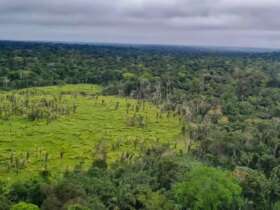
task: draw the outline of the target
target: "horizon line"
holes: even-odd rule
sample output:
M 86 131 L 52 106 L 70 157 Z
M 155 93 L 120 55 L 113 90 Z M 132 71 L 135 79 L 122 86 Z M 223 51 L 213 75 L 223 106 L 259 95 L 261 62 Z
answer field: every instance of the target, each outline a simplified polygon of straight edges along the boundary
M 276 52 L 280 51 L 280 48 L 260 47 L 239 46 L 235 46 L 215 45 L 197 45 L 177 44 L 173 44 L 145 43 L 135 43 L 115 42 L 107 42 L 81 41 L 74 41 L 56 40 L 58 41 L 52 40 L 31 40 L 25 39 L 27 40 L 7 39 L 1 39 L 0 37 L 0 42 L 17 42 L 34 43 L 59 44 L 80 45 L 106 45 L 111 46 L 115 45 L 124 46 L 147 46 L 162 47 L 193 48 L 215 49 L 226 50 L 226 49 L 231 50 L 242 51 L 246 50 L 251 51 L 255 50 L 257 51 Z

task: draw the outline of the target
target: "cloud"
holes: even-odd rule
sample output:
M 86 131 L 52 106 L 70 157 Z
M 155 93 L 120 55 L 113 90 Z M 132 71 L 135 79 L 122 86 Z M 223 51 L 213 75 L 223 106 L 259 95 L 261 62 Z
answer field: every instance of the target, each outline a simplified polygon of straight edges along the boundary
M 280 41 L 276 38 L 280 32 L 280 23 L 279 21 L 280 1 L 275 0 L 165 0 L 60 0 L 0 0 L 0 25 L 1 29 L 0 38 L 5 39 L 21 39 L 52 40 L 59 39 L 62 41 L 98 41 L 148 43 L 179 44 L 192 45 L 196 44 L 203 45 L 217 45 L 261 47 L 280 47 Z

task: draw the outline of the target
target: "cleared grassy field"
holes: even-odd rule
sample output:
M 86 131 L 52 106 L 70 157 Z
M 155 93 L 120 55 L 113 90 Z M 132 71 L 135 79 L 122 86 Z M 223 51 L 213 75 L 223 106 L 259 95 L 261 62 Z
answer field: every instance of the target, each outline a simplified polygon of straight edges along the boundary
M 135 158 L 142 150 L 155 144 L 163 144 L 167 143 L 178 148 L 183 147 L 183 144 L 176 140 L 180 136 L 181 126 L 178 118 L 171 113 L 162 113 L 158 108 L 147 102 L 130 99 L 108 96 L 100 96 L 101 87 L 90 85 L 67 85 L 60 87 L 33 88 L 5 93 L 0 93 L 2 100 L 0 103 L 4 103 L 5 95 L 9 94 L 18 95 L 22 103 L 27 103 L 21 98 L 28 97 L 28 103 L 27 108 L 32 103 L 40 99 L 40 103 L 46 99 L 55 98 L 55 101 L 62 98 L 58 106 L 69 105 L 75 104 L 75 111 L 67 114 L 59 115 L 56 119 L 49 121 L 45 119 L 31 120 L 25 115 L 25 109 L 15 112 L 20 113 L 7 118 L 0 119 L 0 178 L 6 181 L 28 178 L 46 169 L 56 175 L 79 164 L 83 167 L 89 166 L 94 158 L 99 155 L 106 155 L 109 163 L 120 157 L 127 158 Z M 12 105 L 10 110 L 17 110 Z M 26 113 L 30 114 L 26 108 Z

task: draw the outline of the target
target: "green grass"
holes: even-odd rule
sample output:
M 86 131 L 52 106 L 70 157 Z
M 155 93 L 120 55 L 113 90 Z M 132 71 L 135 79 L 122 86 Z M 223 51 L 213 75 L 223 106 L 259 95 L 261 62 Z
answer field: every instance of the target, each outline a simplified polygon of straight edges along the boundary
M 167 143 L 174 146 L 177 138 L 180 134 L 180 123 L 178 118 L 160 112 L 158 108 L 147 102 L 139 102 L 142 104 L 140 110 L 135 115 L 144 117 L 145 126 L 133 125 L 128 124 L 129 119 L 135 114 L 136 100 L 110 96 L 103 96 L 95 97 L 101 92 L 102 88 L 98 86 L 90 85 L 68 85 L 59 87 L 54 86 L 50 87 L 20 90 L 15 93 L 31 92 L 34 94 L 30 97 L 38 97 L 38 95 L 53 95 L 64 94 L 64 96 L 70 104 L 74 101 L 78 104 L 77 112 L 66 116 L 62 116 L 48 124 L 46 120 L 35 121 L 31 121 L 22 116 L 15 116 L 8 120 L 0 120 L 0 177 L 6 181 L 11 181 L 19 179 L 30 178 L 30 176 L 37 175 L 46 165 L 44 160 L 48 154 L 47 166 L 51 173 L 57 175 L 81 163 L 86 167 L 90 165 L 93 159 L 99 152 L 95 146 L 106 148 L 109 164 L 126 153 L 134 154 L 136 156 L 144 149 L 156 144 L 163 144 Z M 16 160 L 25 162 L 25 166 L 18 170 L 10 166 Z M 131 104 L 128 114 L 127 112 L 127 103 Z M 116 103 L 120 103 L 119 107 L 116 111 Z M 178 147 L 182 146 L 179 141 Z M 59 155 L 64 154 L 62 159 Z
M 11 91 L 9 92 L 14 92 L 19 93 L 27 91 L 30 92 L 38 92 L 44 94 L 68 94 L 72 94 L 89 95 L 93 95 L 97 93 L 101 93 L 103 87 L 96 85 L 80 84 L 78 85 L 68 85 L 56 86 L 40 87 L 23 89 L 19 90 Z M 3 93 L 5 92 L 0 92 L 0 94 Z

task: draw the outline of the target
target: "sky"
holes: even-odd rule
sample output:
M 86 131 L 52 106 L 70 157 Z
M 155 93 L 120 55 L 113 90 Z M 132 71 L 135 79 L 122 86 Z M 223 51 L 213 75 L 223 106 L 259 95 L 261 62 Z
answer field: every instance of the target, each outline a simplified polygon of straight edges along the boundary
M 0 0 L 0 39 L 5 40 L 63 41 L 69 42 L 116 43 L 181 45 L 192 46 L 214 46 L 268 48 L 280 48 L 280 0 Z

